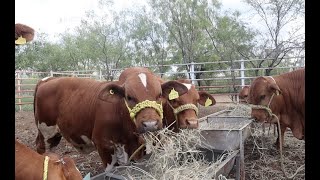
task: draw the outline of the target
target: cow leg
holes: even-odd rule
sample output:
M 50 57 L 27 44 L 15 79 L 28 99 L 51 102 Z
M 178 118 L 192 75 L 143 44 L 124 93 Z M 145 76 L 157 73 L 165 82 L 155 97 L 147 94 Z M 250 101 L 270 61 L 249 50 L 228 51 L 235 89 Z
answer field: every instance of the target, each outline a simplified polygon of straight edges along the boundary
M 53 137 L 49 138 L 47 141 L 50 145 L 49 149 L 50 147 L 50 149 L 57 146 L 60 142 L 62 137 L 60 133 L 56 133 Z
M 45 153 L 46 150 L 45 146 L 44 137 L 41 132 L 42 131 L 38 130 L 38 134 L 36 138 L 36 148 L 38 153 L 41 154 Z
M 117 159 L 116 155 L 114 151 L 114 149 L 111 145 L 110 147 L 97 147 L 98 152 L 101 159 L 105 168 L 106 168 L 105 171 L 107 172 L 111 170 L 112 170 L 115 165 L 119 165 L 117 163 Z

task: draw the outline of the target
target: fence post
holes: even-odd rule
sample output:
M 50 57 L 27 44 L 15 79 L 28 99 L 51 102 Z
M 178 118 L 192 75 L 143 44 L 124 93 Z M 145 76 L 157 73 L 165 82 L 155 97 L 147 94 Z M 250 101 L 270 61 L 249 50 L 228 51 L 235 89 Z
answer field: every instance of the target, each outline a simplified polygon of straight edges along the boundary
M 99 79 L 101 82 L 102 78 L 102 72 L 100 68 L 99 73 Z
M 241 87 L 243 88 L 245 85 L 245 77 L 244 68 L 245 70 L 244 60 L 241 60 L 241 69 L 240 67 L 241 71 Z
M 18 71 L 17 78 L 17 83 L 18 89 L 17 87 L 18 91 L 18 99 L 19 107 L 19 111 L 22 111 L 21 102 L 21 91 L 20 93 L 21 89 L 21 81 L 20 76 L 21 78 L 20 73 L 20 71 Z
M 50 77 L 53 77 L 53 72 L 54 71 L 50 70 Z
M 190 67 L 190 75 L 192 83 L 192 84 L 196 84 L 195 81 L 194 67 L 194 62 L 191 62 Z

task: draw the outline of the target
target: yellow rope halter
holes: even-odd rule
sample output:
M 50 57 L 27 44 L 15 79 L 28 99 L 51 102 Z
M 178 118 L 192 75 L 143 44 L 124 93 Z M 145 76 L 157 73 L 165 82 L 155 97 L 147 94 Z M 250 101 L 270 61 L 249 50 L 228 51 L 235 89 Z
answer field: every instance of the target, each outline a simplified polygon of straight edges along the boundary
M 126 100 L 124 99 L 126 106 L 130 114 L 130 118 L 135 122 L 135 118 L 138 112 L 139 113 L 142 109 L 147 108 L 152 108 L 156 110 L 160 116 L 161 119 L 163 119 L 163 112 L 162 103 L 160 104 L 155 101 L 146 100 L 137 104 L 131 109 L 128 104 Z
M 176 121 L 177 125 L 179 124 L 178 119 L 178 113 L 179 113 L 187 109 L 193 109 L 195 112 L 197 117 L 198 115 L 198 107 L 196 105 L 189 103 L 191 104 L 185 104 L 180 106 L 176 108 L 173 107 L 170 103 L 169 101 L 168 103 L 169 105 L 172 109 L 174 113 L 175 119 L 175 123 Z
M 47 180 L 48 172 L 48 167 L 49 157 L 47 156 L 45 156 L 44 165 L 43 176 L 43 180 Z
M 173 108 L 169 102 L 170 105 L 173 109 L 175 114 L 177 114 L 187 109 L 193 109 L 196 113 L 197 117 L 198 115 L 198 110 L 197 106 L 196 106 L 193 104 L 185 104 L 180 106 L 176 108 Z

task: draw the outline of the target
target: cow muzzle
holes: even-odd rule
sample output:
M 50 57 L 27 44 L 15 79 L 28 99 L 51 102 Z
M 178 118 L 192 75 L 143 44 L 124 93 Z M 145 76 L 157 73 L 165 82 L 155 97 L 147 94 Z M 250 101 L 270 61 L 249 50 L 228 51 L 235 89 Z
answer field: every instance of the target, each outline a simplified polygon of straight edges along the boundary
M 140 133 L 144 133 L 150 131 L 150 132 L 155 131 L 159 129 L 158 125 L 158 121 L 144 121 L 146 122 L 142 122 L 142 132 Z

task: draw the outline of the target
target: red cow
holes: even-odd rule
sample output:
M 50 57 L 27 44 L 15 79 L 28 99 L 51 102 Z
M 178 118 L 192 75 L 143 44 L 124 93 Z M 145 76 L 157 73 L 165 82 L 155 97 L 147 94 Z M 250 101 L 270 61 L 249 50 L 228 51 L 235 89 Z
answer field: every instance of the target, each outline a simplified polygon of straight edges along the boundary
M 56 180 L 82 180 L 82 177 L 73 160 L 69 157 L 61 157 L 57 154 L 49 153 L 45 155 L 41 155 L 16 140 L 15 141 L 15 180 L 27 180 L 25 179 L 41 180 L 45 179 L 44 176 L 47 176 L 47 179 Z M 48 159 L 45 164 L 45 158 L 47 155 Z
M 90 79 L 84 79 L 72 77 L 66 77 L 45 79 L 37 84 L 34 103 L 35 114 L 35 118 L 38 129 L 38 135 L 36 141 L 38 153 L 44 153 L 46 148 L 50 148 L 56 146 L 59 142 L 62 136 L 82 153 L 89 153 L 97 149 L 100 156 L 107 171 L 112 169 L 115 164 L 126 164 L 129 158 L 139 146 L 143 143 L 143 139 L 138 135 L 147 131 L 154 131 L 162 128 L 162 107 L 160 101 L 163 96 L 167 96 L 170 89 L 175 88 L 181 94 L 186 93 L 187 89 L 183 84 L 172 81 L 161 85 L 153 74 L 147 73 L 132 74 L 125 82 L 101 82 Z M 138 159 L 143 155 L 142 151 L 133 157 L 134 160 Z
M 250 89 L 248 101 L 250 104 L 257 105 L 261 105 L 267 107 L 269 106 L 273 114 L 277 116 L 280 122 L 282 141 L 284 143 L 284 133 L 287 127 L 291 129 L 294 136 L 298 139 L 304 139 L 305 129 L 305 69 L 303 68 L 291 72 L 282 74 L 277 76 L 261 77 L 256 78 L 252 83 Z M 266 110 L 257 108 L 252 108 L 252 117 L 261 122 L 265 122 L 277 123 L 276 118 L 270 115 Z M 276 143 L 278 148 L 280 148 L 279 136 Z
M 198 116 L 198 103 L 203 106 L 213 106 L 216 102 L 213 96 L 208 93 L 204 91 L 197 91 L 195 87 L 190 80 L 185 79 L 181 79 L 176 81 L 182 83 L 188 88 L 188 92 L 176 98 L 172 99 L 167 99 L 166 103 L 164 103 L 164 125 L 167 126 L 171 125 L 169 129 L 173 129 L 176 133 L 180 129 L 190 128 L 191 129 L 196 129 L 199 127 Z
M 198 128 L 199 124 L 198 123 L 198 109 L 197 105 L 198 103 L 204 106 L 207 101 L 207 106 L 211 106 L 216 103 L 215 99 L 208 93 L 203 91 L 197 91 L 194 85 L 192 85 L 190 80 L 182 79 L 175 81 L 183 84 L 188 89 L 187 93 L 180 95 L 176 94 L 176 98 L 172 99 L 168 96 L 162 100 L 163 102 L 163 109 L 164 119 L 163 117 L 164 122 L 163 122 L 165 126 L 169 126 L 171 124 L 170 128 L 177 132 L 180 127 L 182 129 L 187 128 Z M 120 76 L 118 81 L 124 82 L 129 75 L 133 73 L 138 72 L 152 73 L 148 68 L 140 67 L 137 67 L 124 70 Z M 158 76 L 158 81 L 162 84 L 167 82 Z M 173 89 L 170 89 L 169 96 L 176 91 L 170 91 Z M 174 123 L 175 119 L 177 121 Z
M 249 88 L 251 87 L 247 86 L 244 86 L 239 93 L 239 99 L 240 103 L 247 103 L 247 99 L 249 94 Z
M 34 37 L 34 29 L 33 29 L 30 27 L 23 24 L 21 24 L 17 23 L 16 25 L 15 23 L 15 45 L 19 45 L 24 44 L 27 42 L 32 41 Z

